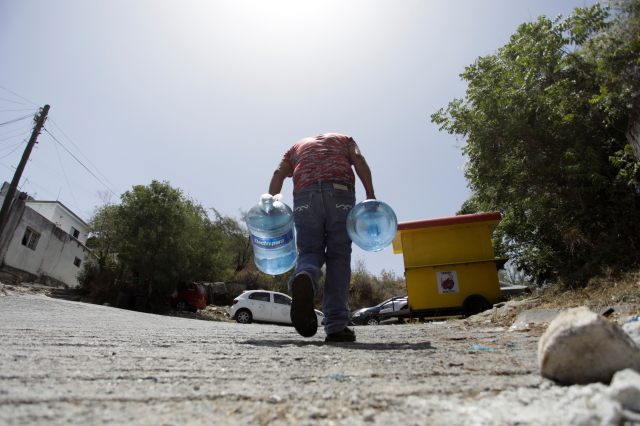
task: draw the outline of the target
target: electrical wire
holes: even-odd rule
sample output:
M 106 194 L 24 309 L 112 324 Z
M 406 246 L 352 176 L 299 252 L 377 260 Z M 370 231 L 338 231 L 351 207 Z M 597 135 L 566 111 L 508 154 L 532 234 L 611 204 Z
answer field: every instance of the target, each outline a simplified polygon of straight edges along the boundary
M 28 102 L 34 105 L 39 108 L 40 108 L 40 106 L 29 100 L 1 86 L 0 87 L 1 88 Z
M 0 159 L 3 159 L 9 156 L 19 148 L 22 143 L 26 142 L 24 141 L 19 144 L 17 144 L 16 148 L 13 150 L 8 154 L 2 157 L 0 157 Z
M 78 206 L 71 203 L 63 199 L 58 198 L 59 197 L 55 194 L 47 190 L 43 187 L 37 184 L 31 180 L 29 180 L 28 184 L 34 186 L 35 186 L 57 198 L 57 202 L 58 201 L 63 202 L 63 204 L 75 207 L 77 211 L 82 213 L 87 217 L 91 215 L 89 213 L 89 215 Z
M 0 98 L 0 100 L 4 100 L 5 101 L 10 102 L 21 105 L 28 106 L 30 105 L 26 104 L 10 100 L 4 98 Z
M 31 158 L 30 161 L 36 166 L 40 168 L 54 177 L 64 182 L 63 177 L 55 170 L 54 170 L 44 163 L 43 163 L 35 158 Z M 100 198 L 96 195 L 91 193 L 90 191 L 83 188 L 74 183 L 69 183 L 78 191 L 84 195 L 98 199 Z
M 48 193 L 55 197 L 57 197 L 57 195 L 49 191 L 43 187 L 39 185 L 32 180 L 27 178 L 28 180 L 28 184 L 34 186 L 35 186 Z M 0 165 L 12 171 L 14 170 L 10 167 L 2 163 L 0 163 Z M 76 208 L 80 211 L 85 213 L 86 214 L 87 213 L 82 210 L 81 210 L 79 206 L 75 205 Z M 64 200 L 60 200 L 62 201 L 66 204 L 70 205 L 74 205 Z M 26 180 L 25 183 L 27 183 Z
M 58 151 L 57 145 L 54 144 L 62 169 L 65 179 L 73 199 L 76 206 L 77 208 L 77 200 L 76 200 L 68 180 L 61 158 L 59 154 L 59 149 Z
M 0 127 L 9 124 L 14 123 L 27 118 L 31 118 L 33 116 L 30 114 L 22 117 L 18 118 L 2 123 L 0 123 Z
M 18 145 L 21 145 L 24 141 L 24 140 L 20 142 L 20 143 L 8 146 L 4 148 L 0 148 L 0 152 L 1 151 L 8 149 L 9 149 Z
M 38 109 L 36 108 L 32 108 L 30 109 L 26 109 L 10 110 L 0 110 L 0 112 L 8 112 L 25 111 L 34 111 Z
M 49 119 L 67 139 L 80 153 L 96 170 L 112 187 L 118 194 L 122 194 L 120 192 L 99 170 L 82 152 L 64 132 L 53 120 Z
M 47 132 L 59 145 L 63 148 L 80 164 L 95 178 L 107 189 L 112 192 L 113 192 L 111 188 L 110 188 L 106 185 L 92 172 L 76 157 L 63 145 L 44 127 L 43 126 L 43 130 Z
M 1 139 L 0 140 L 1 141 L 7 140 L 13 138 L 21 136 L 30 132 L 24 132 L 22 133 L 17 135 L 11 136 Z
M 31 124 L 27 124 L 29 125 L 19 127 L 19 128 L 3 133 L 0 133 L 0 136 L 4 136 L 6 134 L 13 133 L 13 132 L 21 130 L 28 127 L 30 128 L 31 126 Z

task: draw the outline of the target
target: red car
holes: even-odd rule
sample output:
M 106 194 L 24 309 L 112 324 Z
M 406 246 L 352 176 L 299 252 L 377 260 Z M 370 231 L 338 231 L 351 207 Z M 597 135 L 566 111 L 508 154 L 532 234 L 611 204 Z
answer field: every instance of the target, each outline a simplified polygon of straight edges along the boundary
M 203 285 L 195 283 L 180 282 L 177 286 L 176 291 L 171 295 L 170 302 L 171 306 L 183 311 L 188 310 L 197 311 L 198 308 L 205 309 L 206 307 L 206 294 Z

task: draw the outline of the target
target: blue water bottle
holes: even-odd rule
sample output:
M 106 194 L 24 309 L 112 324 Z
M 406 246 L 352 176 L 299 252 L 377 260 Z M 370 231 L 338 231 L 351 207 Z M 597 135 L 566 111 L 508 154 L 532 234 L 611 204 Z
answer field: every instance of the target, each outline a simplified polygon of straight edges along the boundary
M 276 275 L 284 273 L 293 268 L 297 260 L 297 252 L 293 226 L 293 216 L 291 208 L 280 201 L 282 194 L 275 195 L 265 194 L 261 196 L 259 204 L 250 209 L 247 215 L 247 225 L 250 232 L 250 236 L 254 251 L 254 261 L 259 270 L 270 275 Z
M 376 200 L 367 200 L 356 205 L 349 214 L 347 220 L 347 230 L 350 237 L 354 243 L 364 250 L 374 252 L 380 251 L 390 245 L 394 238 L 397 232 L 397 218 L 393 210 L 390 206 L 383 202 Z

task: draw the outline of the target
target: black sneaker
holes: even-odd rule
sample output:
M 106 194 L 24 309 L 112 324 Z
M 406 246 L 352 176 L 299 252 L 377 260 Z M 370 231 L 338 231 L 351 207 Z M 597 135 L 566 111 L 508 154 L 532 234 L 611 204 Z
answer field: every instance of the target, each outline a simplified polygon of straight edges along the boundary
M 292 294 L 291 319 L 294 326 L 297 332 L 304 337 L 311 337 L 316 334 L 318 327 L 317 317 L 314 308 L 314 295 L 312 282 L 310 277 L 305 273 L 301 273 L 296 275 L 292 283 Z
M 325 337 L 325 342 L 355 342 L 356 338 L 354 330 L 346 326 L 343 330 L 333 333 L 327 334 L 326 339 Z

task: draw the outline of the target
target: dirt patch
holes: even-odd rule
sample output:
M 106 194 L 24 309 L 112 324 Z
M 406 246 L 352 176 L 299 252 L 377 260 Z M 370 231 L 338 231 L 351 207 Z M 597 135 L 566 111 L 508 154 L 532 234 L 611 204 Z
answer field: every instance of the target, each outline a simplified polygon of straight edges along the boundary
M 204 309 L 200 309 L 196 312 L 184 311 L 179 311 L 175 309 L 168 310 L 162 314 L 169 316 L 193 319 L 212 321 L 229 322 L 235 322 L 229 317 L 230 306 L 217 306 L 209 305 Z
M 24 283 L 16 285 L 7 285 L 0 283 L 0 297 L 6 295 L 8 291 L 16 292 L 26 294 L 46 296 L 85 303 L 96 304 L 95 299 L 80 291 L 72 289 L 63 290 L 34 283 Z M 154 314 L 210 321 L 233 322 L 229 315 L 230 306 L 207 306 L 206 309 L 200 309 L 196 312 L 186 311 L 179 311 L 167 306 L 156 307 L 155 312 L 148 312 Z

